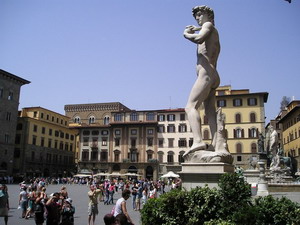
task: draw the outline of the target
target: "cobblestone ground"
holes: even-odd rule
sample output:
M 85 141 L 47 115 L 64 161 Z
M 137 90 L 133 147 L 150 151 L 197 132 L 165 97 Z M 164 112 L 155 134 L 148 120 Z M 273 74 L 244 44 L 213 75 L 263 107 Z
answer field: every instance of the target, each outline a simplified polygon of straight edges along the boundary
M 75 225 L 84 225 L 88 224 L 87 220 L 88 218 L 87 214 L 88 204 L 88 198 L 87 193 L 89 190 L 88 186 L 84 185 L 66 185 L 69 196 L 73 200 L 73 204 L 75 207 L 76 212 L 75 213 Z M 34 218 L 26 219 L 21 218 L 21 211 L 17 209 L 18 207 L 19 189 L 19 185 L 8 185 L 9 200 L 10 206 L 8 225 L 35 225 Z M 113 205 L 104 205 L 102 201 L 98 204 L 99 213 L 96 219 L 96 225 L 104 225 L 103 219 L 104 215 L 111 212 Z M 132 207 L 132 200 L 130 197 L 127 201 L 127 209 L 135 225 L 141 225 L 140 218 L 140 211 L 134 211 Z M 49 195 L 54 192 L 59 192 L 62 185 L 48 185 L 46 193 Z M 121 196 L 121 192 L 114 194 L 114 204 Z M 4 224 L 3 218 L 0 218 L 0 225 Z

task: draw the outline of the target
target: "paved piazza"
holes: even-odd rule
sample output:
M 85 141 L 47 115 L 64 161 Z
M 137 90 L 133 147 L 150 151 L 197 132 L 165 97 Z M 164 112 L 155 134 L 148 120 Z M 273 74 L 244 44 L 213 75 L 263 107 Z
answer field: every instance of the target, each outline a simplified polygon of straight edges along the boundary
M 88 216 L 87 212 L 88 206 L 88 198 L 87 193 L 89 190 L 88 186 L 84 185 L 79 185 L 76 184 L 72 185 L 66 185 L 69 196 L 73 201 L 73 205 L 75 206 L 75 225 L 84 225 L 88 224 Z M 18 206 L 19 193 L 20 193 L 18 185 L 8 185 L 9 200 L 10 206 L 9 216 L 8 223 L 10 225 L 20 225 L 18 224 L 27 225 L 34 225 L 35 223 L 33 218 L 26 220 L 21 218 L 21 210 L 17 210 Z M 101 201 L 98 206 L 99 210 L 99 213 L 96 219 L 96 225 L 104 225 L 103 219 L 104 215 L 111 212 L 113 205 L 105 205 Z M 132 200 L 130 197 L 127 201 L 127 209 L 135 225 L 141 224 L 140 219 L 140 212 L 133 210 L 132 205 Z M 46 193 L 49 195 L 54 192 L 59 192 L 62 185 L 48 185 Z M 121 197 L 121 192 L 114 194 L 114 204 L 119 197 Z M 4 224 L 3 219 L 4 218 L 0 218 L 0 224 Z
M 72 198 L 75 209 L 75 225 L 87 225 L 87 220 L 88 198 L 87 193 L 89 190 L 88 186 L 84 185 L 79 185 L 76 184 L 72 185 L 66 185 L 70 198 Z M 20 225 L 18 224 L 26 225 L 31 225 L 35 224 L 33 217 L 27 220 L 21 218 L 21 210 L 18 210 L 19 189 L 19 185 L 8 185 L 10 207 L 8 225 Z M 99 210 L 99 214 L 96 219 L 96 225 L 104 225 L 103 219 L 104 215 L 111 212 L 113 205 L 105 205 L 101 201 L 98 206 Z M 127 201 L 127 208 L 130 215 L 136 225 L 141 225 L 140 217 L 140 213 L 138 211 L 134 211 L 132 207 L 132 200 L 130 197 Z M 279 193 L 272 193 L 273 196 L 277 197 L 286 196 L 292 200 L 300 203 L 300 192 L 285 193 L 287 192 L 281 192 Z M 46 192 L 49 196 L 51 193 L 60 191 L 61 185 L 49 185 Z M 121 195 L 121 192 L 114 194 L 114 204 Z M 3 224 L 3 218 L 0 218 L 0 224 Z M 168 190 L 168 188 L 165 189 Z

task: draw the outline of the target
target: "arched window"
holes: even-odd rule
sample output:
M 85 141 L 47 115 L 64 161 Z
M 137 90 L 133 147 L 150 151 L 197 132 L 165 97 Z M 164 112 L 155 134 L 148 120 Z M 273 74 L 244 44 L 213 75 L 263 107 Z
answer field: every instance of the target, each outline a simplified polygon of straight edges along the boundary
M 248 130 L 249 134 L 249 138 L 257 138 L 258 136 L 258 129 L 256 128 L 252 128 Z
M 252 143 L 251 146 L 251 153 L 257 153 L 257 144 L 256 143 Z
M 111 119 L 107 116 L 105 117 L 104 118 L 104 122 L 103 120 L 104 125 L 109 125 L 109 120 Z
M 236 153 L 242 153 L 242 144 L 241 143 L 237 143 L 236 146 Z
M 251 123 L 255 123 L 256 121 L 256 114 L 254 113 L 250 113 L 250 121 Z
M 241 123 L 241 114 L 239 113 L 238 112 L 235 116 L 235 122 L 237 123 Z
M 206 128 L 203 133 L 203 139 L 208 140 L 209 138 L 209 132 Z
M 169 151 L 167 157 L 167 162 L 170 163 L 174 163 L 174 152 L 173 151 Z
M 243 138 L 244 136 L 244 130 L 240 128 L 236 128 L 238 129 L 234 129 L 234 138 Z
M 80 117 L 78 116 L 77 115 L 74 119 L 74 123 L 80 123 L 81 121 Z
M 95 117 L 94 116 L 90 116 L 89 119 L 89 124 L 91 124 L 95 123 Z

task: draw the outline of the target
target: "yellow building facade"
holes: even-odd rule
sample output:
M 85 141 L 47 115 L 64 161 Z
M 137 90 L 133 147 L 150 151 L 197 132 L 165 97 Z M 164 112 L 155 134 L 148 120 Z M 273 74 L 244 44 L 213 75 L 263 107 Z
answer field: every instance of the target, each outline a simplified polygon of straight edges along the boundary
M 300 168 L 300 118 L 300 101 L 298 100 L 296 101 L 292 101 L 287 107 L 287 112 L 284 117 L 282 117 L 280 121 L 278 122 L 282 124 L 283 133 L 282 131 L 283 147 L 285 156 L 289 156 L 296 160 L 296 168 L 294 168 L 295 172 L 299 168 Z
M 14 157 L 14 171 L 16 174 L 30 176 L 65 176 L 70 175 L 75 172 L 75 161 L 76 139 L 78 135 L 78 130 L 69 128 L 69 118 L 58 113 L 39 107 L 30 107 L 28 108 L 23 108 L 18 118 Z
M 222 111 L 225 115 L 225 125 L 227 137 L 227 142 L 228 148 L 234 159 L 234 165 L 239 166 L 245 169 L 249 168 L 249 163 L 250 157 L 257 157 L 257 142 L 260 133 L 265 133 L 265 110 L 264 105 L 267 101 L 268 97 L 268 92 L 250 93 L 249 89 L 236 90 L 232 90 L 230 86 L 221 86 L 217 89 L 216 96 L 216 106 L 222 108 Z M 202 131 L 204 139 L 208 139 L 207 144 L 210 144 L 211 136 L 207 137 L 210 133 L 207 119 L 203 108 L 201 108 L 200 113 L 202 120 Z

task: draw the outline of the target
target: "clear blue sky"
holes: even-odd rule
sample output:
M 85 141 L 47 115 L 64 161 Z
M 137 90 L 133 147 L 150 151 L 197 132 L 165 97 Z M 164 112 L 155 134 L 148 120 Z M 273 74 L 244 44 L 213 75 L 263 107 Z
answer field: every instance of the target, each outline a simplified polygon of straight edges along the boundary
M 221 44 L 221 52 L 218 63 L 218 69 L 221 79 L 221 85 L 232 85 L 232 89 L 248 89 L 252 92 L 269 92 L 269 98 L 266 107 L 267 122 L 278 114 L 282 96 L 300 98 L 299 90 L 300 84 L 299 72 L 300 56 L 300 0 L 294 0 L 291 4 L 283 0 L 216 0 L 212 1 L 176 0 L 46 0 L 0 0 L 0 68 L 32 82 L 21 89 L 20 107 L 40 106 L 64 114 L 64 105 L 69 104 L 112 102 L 118 101 L 130 108 L 138 110 L 159 109 L 184 107 L 191 88 L 196 78 L 195 66 L 196 60 L 196 45 L 184 39 L 182 34 L 186 25 L 196 24 L 191 12 L 192 7 L 205 4 L 214 9 L 216 26 L 219 31 Z

